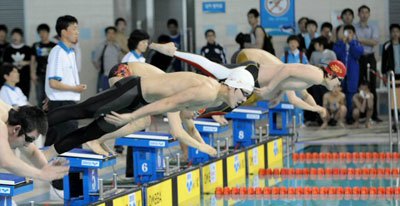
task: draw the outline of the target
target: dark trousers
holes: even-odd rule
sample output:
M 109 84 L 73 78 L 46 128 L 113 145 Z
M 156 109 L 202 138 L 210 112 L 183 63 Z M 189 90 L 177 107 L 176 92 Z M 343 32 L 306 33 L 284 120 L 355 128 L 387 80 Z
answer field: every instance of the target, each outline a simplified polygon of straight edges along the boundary
M 317 105 L 323 106 L 323 97 L 326 92 L 328 92 L 328 91 L 325 86 L 319 85 L 314 85 L 307 89 L 307 91 L 314 99 Z M 306 121 L 316 122 L 319 124 L 323 123 L 322 122 L 322 120 L 320 117 L 318 113 L 305 110 L 304 113 L 305 122 Z
M 127 148 L 126 165 L 126 177 L 133 177 L 134 175 L 134 171 L 133 166 L 134 162 L 133 161 L 133 147 L 128 146 Z M 143 133 L 146 130 L 142 130 Z
M 77 128 L 78 130 L 78 121 L 76 120 L 71 120 L 66 122 L 55 125 L 51 127 L 49 127 L 48 131 L 44 145 L 46 146 L 50 146 L 71 132 L 76 130 Z M 51 111 L 59 107 L 66 105 L 70 105 L 77 104 L 73 101 L 49 101 L 49 111 Z M 59 190 L 63 190 L 63 179 L 59 180 L 56 180 L 52 182 L 52 186 L 57 189 Z
M 376 77 L 374 73 L 372 73 L 377 71 L 376 70 L 376 60 L 374 54 L 369 54 L 361 56 L 359 62 L 360 66 L 359 83 L 362 82 L 368 82 L 369 87 L 371 92 L 374 96 L 374 105 L 372 119 L 376 119 L 378 118 L 377 109 L 377 103 L 376 84 Z M 368 63 L 370 66 L 370 68 L 373 72 L 368 72 Z M 369 80 L 368 78 L 369 75 Z
M 38 82 L 35 88 L 36 91 L 37 105 L 41 107 L 42 103 L 46 96 L 45 93 L 45 74 L 39 74 L 37 75 L 38 79 Z

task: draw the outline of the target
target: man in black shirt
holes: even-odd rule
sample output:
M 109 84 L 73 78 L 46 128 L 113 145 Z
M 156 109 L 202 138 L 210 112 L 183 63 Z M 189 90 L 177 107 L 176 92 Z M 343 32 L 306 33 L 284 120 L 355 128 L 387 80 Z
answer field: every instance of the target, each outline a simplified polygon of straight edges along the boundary
M 3 59 L 4 51 L 7 46 L 9 46 L 9 43 L 6 41 L 8 30 L 7 26 L 3 24 L 1 24 L 0 27 L 0 66 L 3 62 Z
M 207 41 L 207 45 L 201 48 L 201 55 L 214 62 L 223 64 L 227 64 L 226 60 L 226 56 L 224 50 L 224 49 L 220 44 L 216 43 L 215 38 L 216 38 L 215 31 L 211 29 L 210 29 L 205 32 L 205 36 Z
M 20 77 L 20 81 L 17 85 L 22 91 L 27 98 L 29 98 L 30 86 L 30 79 L 31 81 L 30 72 L 30 67 L 32 51 L 30 47 L 26 46 L 23 42 L 23 31 L 19 28 L 14 28 L 11 33 L 12 43 L 5 49 L 3 57 L 3 61 L 15 65 L 19 69 Z
M 36 96 L 39 106 L 45 98 L 45 93 L 44 89 L 45 83 L 45 78 L 47 63 L 48 56 L 51 50 L 56 44 L 49 40 L 49 35 L 50 29 L 47 24 L 41 24 L 37 27 L 37 31 L 41 40 L 41 41 L 37 42 L 32 45 L 31 78 L 36 87 Z

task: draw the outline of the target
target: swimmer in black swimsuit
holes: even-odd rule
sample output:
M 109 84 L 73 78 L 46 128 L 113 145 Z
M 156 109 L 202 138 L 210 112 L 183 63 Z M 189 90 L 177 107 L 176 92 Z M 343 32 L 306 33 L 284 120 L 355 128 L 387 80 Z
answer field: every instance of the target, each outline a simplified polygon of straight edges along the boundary
M 229 104 L 233 108 L 245 101 L 247 97 L 251 94 L 254 88 L 254 78 L 249 71 L 240 68 L 231 73 L 223 84 L 211 78 L 189 72 L 182 72 L 172 73 L 143 78 L 132 76 L 119 80 L 114 86 L 107 90 L 94 96 L 83 102 L 76 105 L 61 107 L 49 113 L 48 118 L 50 126 L 72 119 L 95 118 L 95 120 L 87 126 L 78 129 L 69 134 L 44 152 L 47 158 L 51 158 L 61 153 L 68 151 L 81 144 L 91 140 L 97 139 L 107 133 L 115 131 L 126 124 L 130 122 L 150 115 L 185 110 L 196 110 L 205 107 L 219 105 L 224 102 Z M 185 141 L 184 143 L 189 145 L 213 156 L 216 156 L 216 150 L 208 145 L 193 141 Z M 135 63 L 139 66 L 145 67 L 150 65 L 143 63 Z

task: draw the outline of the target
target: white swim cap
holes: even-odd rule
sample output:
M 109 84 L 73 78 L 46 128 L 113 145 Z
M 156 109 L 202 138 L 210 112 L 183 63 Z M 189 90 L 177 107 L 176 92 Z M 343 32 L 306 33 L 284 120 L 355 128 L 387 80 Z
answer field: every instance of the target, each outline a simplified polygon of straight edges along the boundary
M 255 83 L 253 75 L 248 71 L 243 68 L 236 68 L 238 69 L 233 69 L 232 73 L 228 76 L 224 83 L 229 86 L 236 88 L 250 90 L 248 91 L 253 92 L 254 87 Z

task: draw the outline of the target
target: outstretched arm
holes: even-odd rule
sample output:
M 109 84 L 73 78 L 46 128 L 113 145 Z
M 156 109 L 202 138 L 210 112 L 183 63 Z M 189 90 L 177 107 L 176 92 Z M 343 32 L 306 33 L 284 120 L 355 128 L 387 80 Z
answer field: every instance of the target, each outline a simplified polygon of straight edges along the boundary
M 16 175 L 21 176 L 35 178 L 40 179 L 46 181 L 51 181 L 55 179 L 60 179 L 69 172 L 69 166 L 64 166 L 66 162 L 64 161 L 54 161 L 51 163 L 45 165 L 40 169 L 35 168 L 29 165 L 17 157 L 12 151 L 8 142 L 8 136 L 7 127 L 4 123 L 0 121 L 0 150 L 2 154 L 0 156 L 0 167 L 5 169 Z
M 28 146 L 19 148 L 20 150 L 29 160 L 36 168 L 41 168 L 47 164 L 47 162 L 46 158 L 43 153 L 39 150 L 35 144 L 31 143 Z
M 176 47 L 172 44 L 166 43 L 168 44 L 161 44 L 153 43 L 148 47 L 155 50 L 165 55 L 175 57 L 193 66 L 198 69 L 199 69 L 208 75 L 218 79 L 224 79 L 228 77 L 231 72 L 231 70 L 220 64 L 215 63 L 200 55 L 184 52 L 176 51 Z
M 310 65 L 296 64 L 282 64 L 282 65 L 279 71 L 272 79 L 268 84 L 267 86 L 260 88 L 255 88 L 255 93 L 263 97 L 270 95 L 270 93 L 274 91 L 278 85 L 284 81 L 289 78 L 295 78 L 299 80 L 301 80 L 311 85 L 315 84 L 319 84 L 322 80 L 322 70 L 320 73 L 320 69 L 315 67 L 315 66 Z
M 286 91 L 286 94 L 290 103 L 291 103 L 295 106 L 304 110 L 306 110 L 316 112 L 320 114 L 323 118 L 326 114 L 326 109 L 316 104 L 314 99 L 313 98 L 306 90 L 303 90 L 298 93 L 302 96 L 302 99 L 301 99 L 295 95 L 297 94 L 293 91 Z

